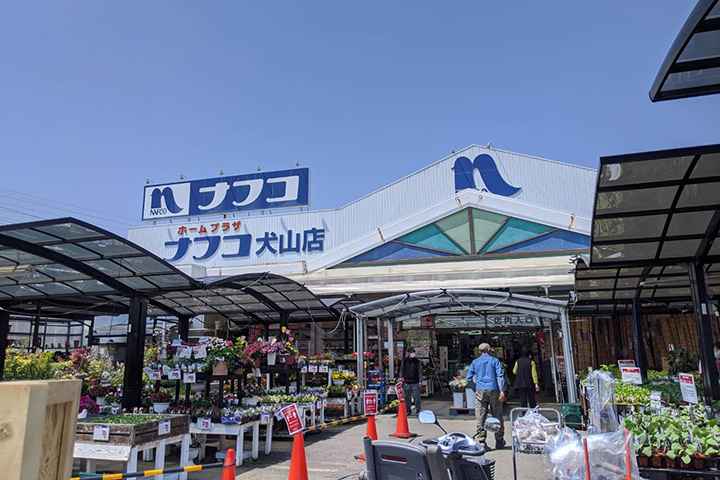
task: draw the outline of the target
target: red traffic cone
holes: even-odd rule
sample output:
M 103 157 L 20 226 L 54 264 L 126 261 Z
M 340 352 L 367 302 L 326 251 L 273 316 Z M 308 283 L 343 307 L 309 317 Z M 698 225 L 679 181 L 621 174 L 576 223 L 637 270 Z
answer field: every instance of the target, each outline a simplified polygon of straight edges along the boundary
M 372 415 L 368 417 L 366 432 L 366 437 L 370 437 L 374 441 L 378 440 L 377 428 L 376 427 L 375 417 L 376 416 Z M 363 462 L 365 461 L 365 457 L 364 452 L 363 454 L 355 456 L 356 460 Z
M 221 480 L 236 480 L 235 467 L 235 453 L 234 449 L 228 449 L 224 462 Z
M 293 446 L 290 465 L 289 480 L 308 480 L 308 475 L 304 439 L 303 433 L 301 432 L 294 435 Z
M 404 438 L 412 438 L 418 435 L 414 434 L 409 431 L 405 402 L 400 400 L 398 407 L 398 413 L 396 431 L 394 434 L 390 434 L 391 437 Z

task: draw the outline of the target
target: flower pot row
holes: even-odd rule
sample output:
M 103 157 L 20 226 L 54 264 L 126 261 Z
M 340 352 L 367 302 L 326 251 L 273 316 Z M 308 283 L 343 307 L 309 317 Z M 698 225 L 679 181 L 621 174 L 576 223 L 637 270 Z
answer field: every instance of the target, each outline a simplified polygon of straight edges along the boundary
M 671 458 L 661 452 L 658 452 L 649 457 L 644 455 L 637 455 L 638 467 L 667 468 L 675 468 L 701 470 L 715 469 L 720 468 L 720 457 L 713 457 L 702 455 L 694 455 L 690 457 L 690 463 L 685 463 L 680 457 Z

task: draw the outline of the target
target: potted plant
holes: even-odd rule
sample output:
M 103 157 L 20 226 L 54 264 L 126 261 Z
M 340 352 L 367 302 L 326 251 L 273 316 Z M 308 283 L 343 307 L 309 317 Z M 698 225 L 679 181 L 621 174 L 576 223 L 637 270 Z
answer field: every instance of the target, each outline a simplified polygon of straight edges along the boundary
M 229 371 L 234 370 L 238 362 L 237 352 L 232 341 L 213 337 L 205 344 L 207 353 L 205 370 L 211 370 L 213 375 L 218 376 L 227 375 Z
M 345 378 L 342 372 L 336 371 L 334 371 L 331 375 L 331 377 L 333 385 L 338 386 L 344 386 L 345 384 Z
M 172 400 L 172 396 L 167 392 L 159 391 L 150 395 L 150 398 L 153 404 L 153 408 L 156 413 L 162 413 L 166 411 L 170 406 Z
M 464 403 L 465 391 L 467 388 L 467 382 L 463 377 L 458 376 L 453 380 L 449 382 L 451 389 L 453 393 L 453 400 L 454 408 L 464 408 Z
M 201 436 L 192 434 L 191 441 L 189 451 L 189 460 L 195 460 L 199 455 L 200 450 L 204 444 L 204 440 Z
M 284 349 L 284 346 L 282 342 L 275 339 L 272 340 L 264 343 L 261 350 L 264 355 L 266 355 L 267 365 L 271 366 L 275 365 L 278 353 L 282 353 Z
M 105 397 L 105 402 L 111 406 L 112 407 L 118 408 L 121 406 L 122 400 L 122 392 L 121 392 L 115 391 L 117 392 L 112 392 L 107 394 Z
M 281 355 L 280 353 L 277 360 L 279 364 L 292 365 L 295 361 L 296 357 L 299 353 L 298 349 L 294 346 L 294 340 L 292 336 L 290 336 L 290 330 L 283 327 L 284 331 L 281 333 L 288 338 L 282 341 L 283 350 Z
M 78 413 L 82 414 L 83 411 L 86 411 L 86 414 L 95 414 L 95 415 L 100 413 L 100 408 L 94 400 L 90 396 L 84 395 L 80 399 L 79 404 Z
M 114 388 L 109 386 L 93 385 L 88 390 L 88 395 L 92 398 L 94 398 L 98 406 L 105 406 L 107 403 L 105 399 L 106 395 L 114 391 Z
M 242 402 L 245 405 L 254 406 L 258 404 L 259 398 L 263 393 L 263 388 L 255 384 L 248 384 L 243 387 L 242 390 L 243 395 Z

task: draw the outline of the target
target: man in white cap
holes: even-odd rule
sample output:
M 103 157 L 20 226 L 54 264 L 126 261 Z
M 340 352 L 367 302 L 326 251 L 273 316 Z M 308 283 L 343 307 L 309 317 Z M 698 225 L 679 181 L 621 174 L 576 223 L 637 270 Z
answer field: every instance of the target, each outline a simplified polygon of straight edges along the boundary
M 505 384 L 504 373 L 499 360 L 489 354 L 491 348 L 489 344 L 483 342 L 479 347 L 480 356 L 473 361 L 467 375 L 468 385 L 476 390 L 476 412 L 477 428 L 474 438 L 479 442 L 485 444 L 487 433 L 485 429 L 485 424 L 489 410 L 492 416 L 500 420 L 500 428 L 495 434 L 495 448 L 500 449 L 505 446 L 504 434 L 503 405 L 505 398 Z M 486 449 L 490 449 L 486 444 Z

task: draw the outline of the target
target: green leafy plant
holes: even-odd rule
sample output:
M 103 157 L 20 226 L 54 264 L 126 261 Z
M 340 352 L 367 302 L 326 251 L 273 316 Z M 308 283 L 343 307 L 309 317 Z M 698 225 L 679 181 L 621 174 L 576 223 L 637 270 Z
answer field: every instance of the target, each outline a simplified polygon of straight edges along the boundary
M 697 353 L 692 353 L 680 348 L 677 348 L 670 352 L 666 359 L 670 367 L 669 372 L 670 376 L 675 376 L 681 373 L 686 373 L 695 372 L 698 368 L 698 357 Z

